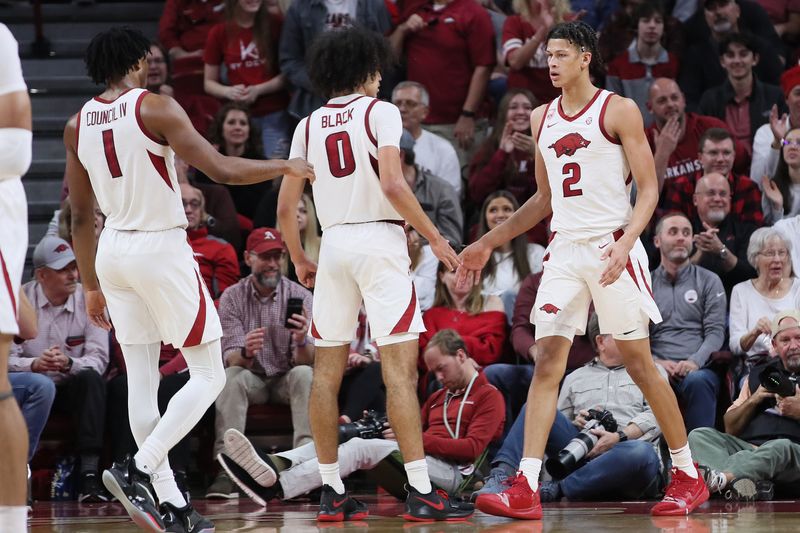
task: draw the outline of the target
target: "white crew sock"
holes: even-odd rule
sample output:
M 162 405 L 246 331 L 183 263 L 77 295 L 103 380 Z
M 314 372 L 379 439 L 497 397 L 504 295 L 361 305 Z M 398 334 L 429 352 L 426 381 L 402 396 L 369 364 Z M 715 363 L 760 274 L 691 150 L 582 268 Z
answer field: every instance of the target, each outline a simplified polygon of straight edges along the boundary
M 542 465 L 542 459 L 534 458 L 527 458 L 523 457 L 520 462 L 520 470 L 526 478 L 531 489 L 535 492 L 538 488 L 538 481 Z
M 698 478 L 698 472 L 694 465 L 688 443 L 686 445 L 676 450 L 669 449 L 672 461 L 674 467 L 682 471 L 692 478 Z
M 427 463 L 425 459 L 418 460 L 405 463 L 404 465 L 408 480 L 410 486 L 422 494 L 429 494 L 432 490 L 430 479 L 428 473 Z
M 178 488 L 174 478 L 174 474 L 167 461 L 164 469 L 157 471 L 151 478 L 151 482 L 155 491 L 159 503 L 163 503 L 167 502 L 178 508 L 182 508 L 186 506 L 187 502 L 184 496 Z
M 319 470 L 322 480 L 323 485 L 330 485 L 337 493 L 341 495 L 345 493 L 345 488 L 341 479 L 340 475 L 339 462 L 328 464 L 319 463 Z
M 27 521 L 28 513 L 27 506 L 23 505 L 24 506 L 0 506 L 0 533 L 17 533 L 27 531 Z

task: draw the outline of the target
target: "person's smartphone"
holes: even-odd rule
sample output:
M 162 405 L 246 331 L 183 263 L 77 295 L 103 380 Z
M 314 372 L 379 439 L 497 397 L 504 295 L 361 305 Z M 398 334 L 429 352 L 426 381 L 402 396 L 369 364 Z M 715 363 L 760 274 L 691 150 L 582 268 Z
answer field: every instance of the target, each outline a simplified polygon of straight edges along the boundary
M 296 327 L 289 323 L 289 319 L 295 314 L 302 315 L 303 311 L 303 298 L 289 298 L 287 304 L 285 320 L 284 326 L 288 329 Z

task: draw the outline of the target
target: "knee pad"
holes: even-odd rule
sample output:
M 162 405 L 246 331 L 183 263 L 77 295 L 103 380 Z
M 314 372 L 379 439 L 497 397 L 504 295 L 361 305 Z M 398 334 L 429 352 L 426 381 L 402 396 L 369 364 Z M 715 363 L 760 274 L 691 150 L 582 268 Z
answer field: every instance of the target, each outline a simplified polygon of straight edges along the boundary
M 16 178 L 20 177 L 27 172 L 32 160 L 32 132 L 28 130 L 20 128 L 0 128 L 0 181 Z

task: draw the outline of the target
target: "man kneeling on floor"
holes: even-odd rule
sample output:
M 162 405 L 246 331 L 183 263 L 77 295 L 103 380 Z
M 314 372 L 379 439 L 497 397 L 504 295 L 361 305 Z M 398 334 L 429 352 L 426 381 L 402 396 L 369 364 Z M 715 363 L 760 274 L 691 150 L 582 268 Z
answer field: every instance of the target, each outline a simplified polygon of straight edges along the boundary
M 452 493 L 457 489 L 491 441 L 502 436 L 505 409 L 502 395 L 475 366 L 466 351 L 463 339 L 451 328 L 437 333 L 428 344 L 424 353 L 425 364 L 444 386 L 429 397 L 422 407 L 423 444 L 431 480 L 438 487 Z M 267 501 L 276 497 L 291 499 L 322 486 L 314 444 L 310 443 L 286 452 L 268 455 L 255 448 L 243 434 L 230 428 L 224 435 L 225 453 L 218 454 L 218 459 L 233 480 L 256 502 L 265 506 Z M 376 468 L 382 461 L 389 462 L 398 448 L 392 429 L 387 424 L 381 438 L 365 440 L 357 437 L 340 444 L 338 450 L 341 473 L 343 478 L 356 470 Z M 403 476 L 401 467 L 397 472 Z
M 724 415 L 725 433 L 709 428 L 697 428 L 690 433 L 689 442 L 700 468 L 704 473 L 709 490 L 732 500 L 772 499 L 775 484 L 795 498 L 800 492 L 797 485 L 800 480 L 800 369 L 800 310 L 790 310 L 779 313 L 774 319 L 771 326 L 772 342 L 776 355 L 764 364 L 753 368 L 742 385 L 741 394 Z

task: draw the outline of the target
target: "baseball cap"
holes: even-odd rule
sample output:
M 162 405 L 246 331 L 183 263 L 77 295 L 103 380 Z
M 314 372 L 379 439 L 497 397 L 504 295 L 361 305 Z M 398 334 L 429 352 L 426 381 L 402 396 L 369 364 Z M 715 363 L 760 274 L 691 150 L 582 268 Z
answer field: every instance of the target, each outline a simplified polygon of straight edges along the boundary
M 415 144 L 415 141 L 411 133 L 407 130 L 403 129 L 399 145 L 399 149 L 408 152 L 413 152 Z
M 778 313 L 773 320 L 771 326 L 773 338 L 782 331 L 800 326 L 800 311 L 793 309 L 790 310 L 785 310 Z M 781 322 L 788 318 L 793 319 L 793 321 L 781 324 Z
M 46 235 L 37 245 L 34 250 L 33 257 L 33 264 L 34 268 L 47 267 L 55 270 L 59 270 L 65 267 L 71 262 L 76 260 L 72 249 L 68 242 L 54 235 Z
M 261 227 L 253 230 L 249 235 L 247 239 L 246 246 L 247 251 L 258 254 L 275 250 L 284 250 L 284 244 L 280 232 L 274 228 L 266 227 Z

